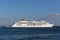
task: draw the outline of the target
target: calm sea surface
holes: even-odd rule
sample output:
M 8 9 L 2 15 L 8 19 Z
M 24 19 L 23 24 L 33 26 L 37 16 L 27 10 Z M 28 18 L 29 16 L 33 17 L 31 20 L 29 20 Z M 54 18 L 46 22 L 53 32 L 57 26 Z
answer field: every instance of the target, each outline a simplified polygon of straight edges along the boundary
M 0 40 L 60 40 L 60 27 L 56 26 L 52 28 L 16 28 L 6 27 L 0 28 Z

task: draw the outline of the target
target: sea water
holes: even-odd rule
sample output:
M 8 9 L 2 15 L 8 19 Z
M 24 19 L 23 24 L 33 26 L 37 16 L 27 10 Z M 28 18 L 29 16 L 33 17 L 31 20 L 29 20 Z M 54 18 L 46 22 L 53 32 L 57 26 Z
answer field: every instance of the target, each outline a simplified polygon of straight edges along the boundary
M 56 26 L 57 27 L 47 28 L 17 28 L 5 27 L 1 27 L 0 30 L 0 40 L 60 40 L 60 27 Z

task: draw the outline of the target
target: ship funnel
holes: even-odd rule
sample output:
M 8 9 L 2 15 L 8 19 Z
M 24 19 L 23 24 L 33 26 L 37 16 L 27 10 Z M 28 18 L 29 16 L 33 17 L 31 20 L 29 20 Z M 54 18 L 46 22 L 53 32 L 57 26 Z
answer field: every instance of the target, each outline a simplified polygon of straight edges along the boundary
M 24 19 L 20 20 L 23 21 L 27 21 Z

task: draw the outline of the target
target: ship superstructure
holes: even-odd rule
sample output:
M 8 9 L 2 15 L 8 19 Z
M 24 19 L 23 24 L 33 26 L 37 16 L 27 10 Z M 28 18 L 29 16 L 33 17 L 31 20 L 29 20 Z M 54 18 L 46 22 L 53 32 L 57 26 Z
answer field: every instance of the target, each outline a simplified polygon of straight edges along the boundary
M 41 21 L 27 21 L 23 19 L 20 21 L 19 21 L 12 25 L 12 27 L 51 27 L 55 25 L 53 24 L 51 24 L 43 20 Z

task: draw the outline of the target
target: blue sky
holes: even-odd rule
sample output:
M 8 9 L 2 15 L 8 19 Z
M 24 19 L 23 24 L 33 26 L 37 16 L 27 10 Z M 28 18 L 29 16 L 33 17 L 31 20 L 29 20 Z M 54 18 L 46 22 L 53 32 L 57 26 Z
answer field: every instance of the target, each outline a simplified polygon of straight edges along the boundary
M 0 20 L 1 22 L 0 22 L 0 25 L 1 23 L 3 24 L 3 23 L 5 24 L 8 18 L 9 20 L 11 19 L 12 20 L 15 18 L 15 19 L 18 19 L 19 16 L 21 20 L 21 18 L 29 18 L 30 20 L 31 18 L 38 18 L 38 17 L 46 16 L 52 14 L 60 13 L 60 0 L 0 0 L 0 18 L 1 20 Z M 2 20 L 4 20 L 2 21 Z M 3 21 L 5 21 L 3 22 Z M 8 22 L 7 22 L 8 23 Z

